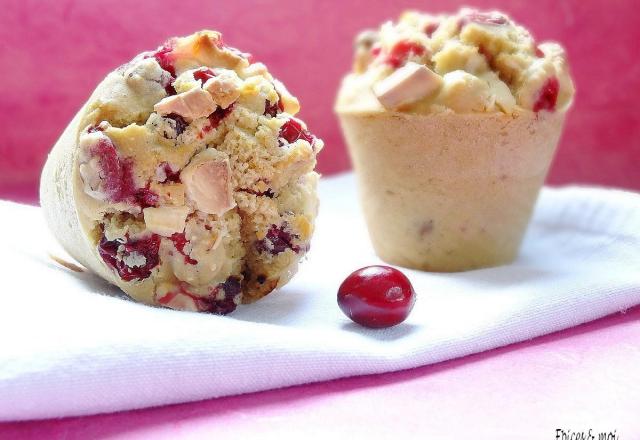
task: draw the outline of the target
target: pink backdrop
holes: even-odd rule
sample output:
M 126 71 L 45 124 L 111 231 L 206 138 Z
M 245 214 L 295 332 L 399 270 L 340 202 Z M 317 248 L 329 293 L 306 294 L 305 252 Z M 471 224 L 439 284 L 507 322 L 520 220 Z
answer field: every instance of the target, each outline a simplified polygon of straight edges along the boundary
M 204 27 L 219 29 L 230 44 L 252 53 L 271 68 L 303 102 L 302 116 L 314 132 L 326 141 L 327 147 L 320 160 L 320 171 L 328 173 L 348 169 L 349 163 L 331 107 L 340 78 L 350 67 L 352 38 L 359 29 L 373 26 L 409 7 L 433 10 L 453 10 L 467 2 L 438 0 L 422 1 L 347 0 L 315 2 L 298 0 L 264 1 L 214 1 L 210 0 L 152 1 L 106 1 L 102 2 L 3 0 L 0 21 L 0 70 L 2 74 L 0 102 L 0 197 L 35 200 L 39 172 L 47 151 L 75 112 L 106 73 L 141 51 L 154 48 L 170 35 L 183 35 Z M 476 0 L 475 5 L 482 8 L 501 7 L 533 32 L 539 39 L 559 39 L 568 49 L 578 90 L 576 102 L 551 177 L 551 183 L 588 182 L 640 189 L 640 105 L 640 65 L 637 61 L 640 32 L 640 9 L 630 0 L 591 1 L 579 0 L 495 1 Z

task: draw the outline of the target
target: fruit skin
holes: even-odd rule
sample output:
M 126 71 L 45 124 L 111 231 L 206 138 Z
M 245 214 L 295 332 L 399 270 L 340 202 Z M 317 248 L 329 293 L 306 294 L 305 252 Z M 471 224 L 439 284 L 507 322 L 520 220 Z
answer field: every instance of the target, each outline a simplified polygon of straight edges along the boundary
M 391 65 L 395 70 L 405 64 L 408 58 L 413 55 L 422 56 L 425 52 L 425 47 L 418 43 L 406 40 L 402 40 L 395 44 L 385 59 L 384 62 Z
M 301 123 L 294 118 L 291 118 L 284 123 L 280 129 L 279 138 L 284 139 L 288 145 L 300 139 L 306 140 L 313 148 L 315 141 L 315 136 L 306 129 L 303 128 Z M 280 147 L 285 144 L 280 140 Z
M 353 321 L 363 326 L 371 328 L 384 328 L 393 326 L 402 322 L 407 318 L 415 303 L 416 294 L 408 278 L 399 270 L 386 266 L 369 266 L 357 270 L 348 276 L 339 287 L 337 298 L 340 309 Z

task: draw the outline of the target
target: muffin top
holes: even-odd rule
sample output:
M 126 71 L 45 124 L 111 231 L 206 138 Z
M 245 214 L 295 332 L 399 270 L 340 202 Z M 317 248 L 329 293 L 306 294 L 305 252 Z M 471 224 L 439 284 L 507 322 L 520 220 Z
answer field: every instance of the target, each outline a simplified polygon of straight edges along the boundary
M 345 78 L 336 106 L 339 111 L 399 111 L 413 113 L 470 112 L 501 112 L 509 114 L 524 111 L 565 111 L 569 106 L 575 93 L 564 50 L 559 44 L 551 42 L 537 44 L 529 32 L 501 12 L 482 12 L 466 8 L 453 15 L 430 15 L 412 11 L 403 13 L 396 23 L 386 22 L 377 30 L 365 30 L 355 40 L 355 59 L 352 73 Z
M 253 302 L 289 281 L 309 248 L 317 208 L 315 164 L 324 143 L 307 129 L 306 124 L 293 116 L 301 109 L 298 100 L 258 62 L 251 62 L 251 56 L 224 44 L 220 32 L 204 30 L 185 37 L 172 38 L 156 50 L 142 53 L 104 78 L 87 103 L 77 125 L 75 168 L 75 208 L 97 262 L 94 266 L 133 298 L 143 302 L 177 309 L 228 314 L 241 302 Z

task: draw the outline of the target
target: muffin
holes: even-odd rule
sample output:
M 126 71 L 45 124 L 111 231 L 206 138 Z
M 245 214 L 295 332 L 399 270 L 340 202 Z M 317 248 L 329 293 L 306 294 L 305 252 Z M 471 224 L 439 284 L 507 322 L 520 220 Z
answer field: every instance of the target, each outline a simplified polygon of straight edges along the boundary
M 41 178 L 41 204 L 52 231 L 71 256 L 139 302 L 176 309 L 227 314 L 240 304 L 253 302 L 288 282 L 296 271 L 298 263 L 308 250 L 317 210 L 315 163 L 323 142 L 308 131 L 305 123 L 293 116 L 301 109 L 297 100 L 261 63 L 251 62 L 251 56 L 224 44 L 220 32 L 202 31 L 183 38 L 172 38 L 155 51 L 143 53 L 106 76 L 76 115 L 50 153 Z
M 510 263 L 516 257 L 537 197 L 549 169 L 574 92 L 564 50 L 556 43 L 537 44 L 528 31 L 516 24 L 503 13 L 463 9 L 456 14 L 435 16 L 414 12 L 403 13 L 397 23 L 387 22 L 376 31 L 365 31 L 356 38 L 354 70 L 344 78 L 335 104 L 357 177 L 361 201 L 373 245 L 380 258 L 392 264 L 429 271 L 461 271 Z

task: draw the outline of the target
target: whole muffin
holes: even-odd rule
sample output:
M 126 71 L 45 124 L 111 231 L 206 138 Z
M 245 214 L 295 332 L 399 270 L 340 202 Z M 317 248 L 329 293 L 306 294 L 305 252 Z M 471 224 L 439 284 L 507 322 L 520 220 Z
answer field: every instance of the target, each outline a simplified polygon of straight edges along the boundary
M 463 9 L 456 14 L 435 16 L 407 11 L 396 23 L 386 22 L 379 30 L 362 32 L 356 40 L 353 72 L 346 76 L 338 95 L 336 107 L 358 178 L 362 204 L 371 238 L 378 255 L 387 262 L 413 268 L 436 271 L 457 271 L 508 263 L 516 257 L 537 196 L 550 166 L 574 92 L 564 51 L 557 43 L 537 44 L 530 34 L 504 14 Z
M 296 271 L 298 263 L 309 248 L 317 208 L 315 163 L 324 143 L 309 132 L 304 123 L 293 116 L 301 109 L 298 102 L 262 63 L 251 63 L 251 56 L 224 44 L 220 33 L 213 31 L 202 31 L 183 38 L 172 38 L 155 51 L 142 53 L 113 72 L 102 81 L 56 143 L 46 163 L 41 180 L 41 203 L 52 231 L 68 252 L 78 261 L 140 302 L 177 309 L 227 314 L 241 303 L 251 303 L 287 283 Z

